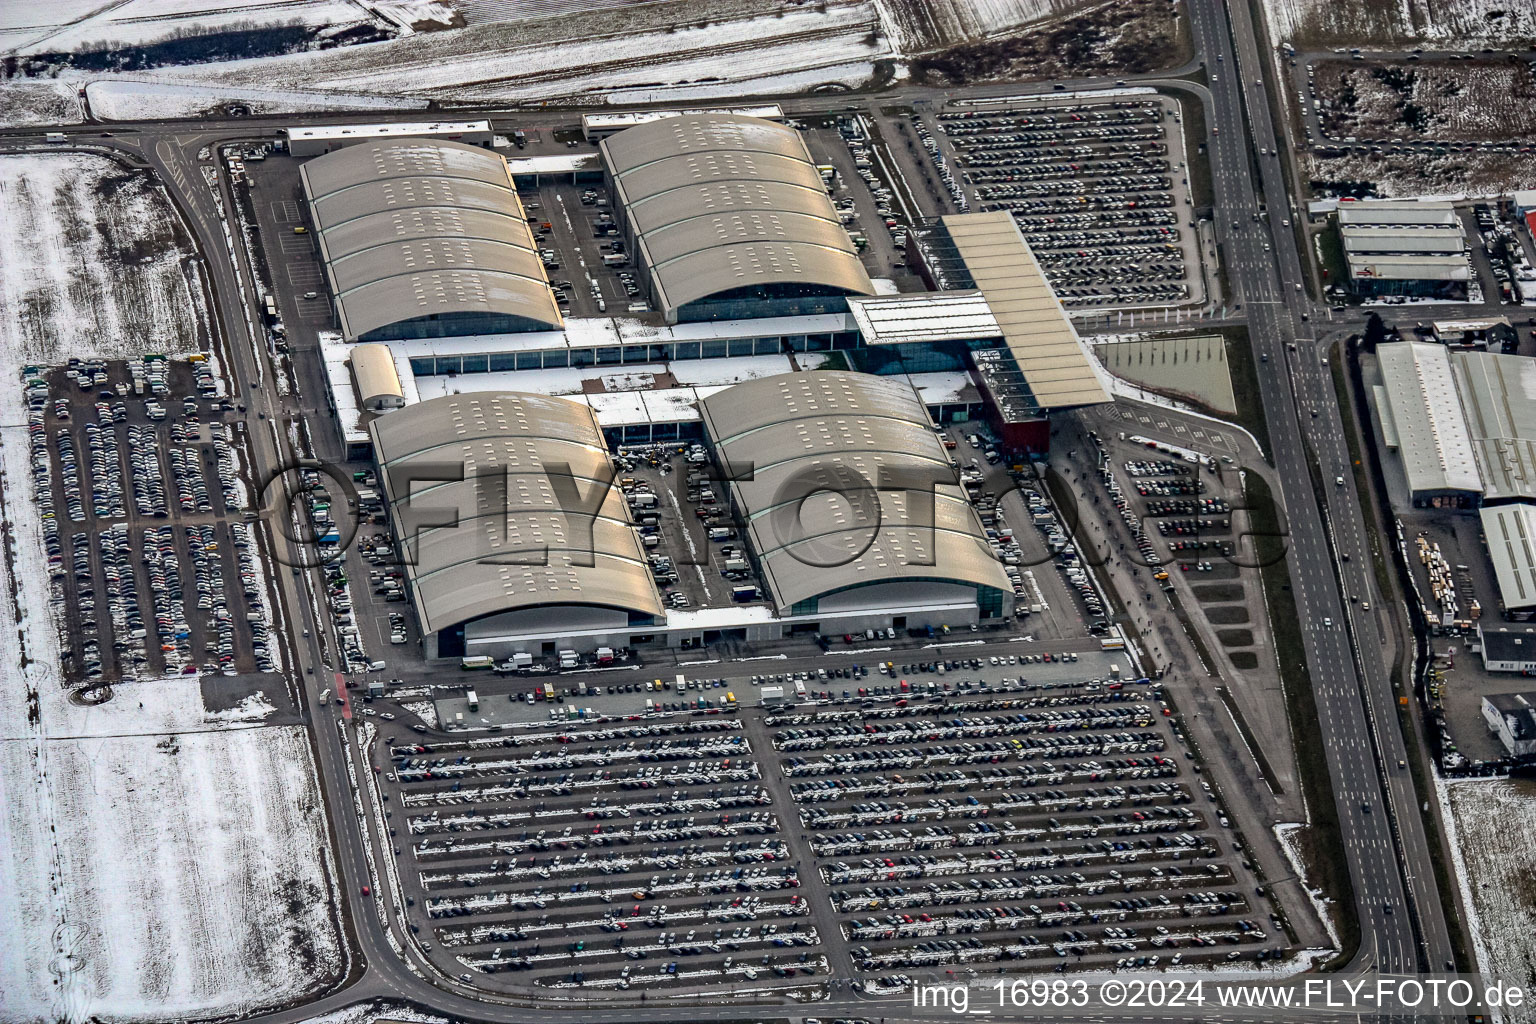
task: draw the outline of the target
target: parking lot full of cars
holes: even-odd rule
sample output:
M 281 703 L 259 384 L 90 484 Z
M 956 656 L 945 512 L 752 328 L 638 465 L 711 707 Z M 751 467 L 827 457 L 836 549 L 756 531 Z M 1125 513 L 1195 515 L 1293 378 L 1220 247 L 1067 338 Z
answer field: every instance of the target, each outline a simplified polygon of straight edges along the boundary
M 274 671 L 278 664 L 268 636 L 264 573 L 244 511 L 245 490 L 231 433 L 221 417 L 234 409 L 203 358 L 174 363 L 160 355 L 124 362 L 73 359 L 63 368 L 28 367 L 24 370 L 34 482 L 43 516 L 43 539 L 49 567 L 49 603 L 59 627 L 66 678 L 86 686 L 178 674 Z M 241 592 L 225 590 L 224 565 L 240 564 Z M 209 478 L 219 485 L 216 499 Z
M 1112 308 L 1142 305 L 1176 305 L 1192 300 L 1190 281 L 1199 279 L 1199 267 L 1187 265 L 1184 233 L 1192 226 L 1187 194 L 1182 193 L 1183 173 L 1170 162 L 1168 108 L 1158 99 L 1128 99 L 1108 103 L 953 111 L 936 116 L 966 183 L 974 189 L 977 209 L 1011 211 L 1062 303 L 1069 308 Z

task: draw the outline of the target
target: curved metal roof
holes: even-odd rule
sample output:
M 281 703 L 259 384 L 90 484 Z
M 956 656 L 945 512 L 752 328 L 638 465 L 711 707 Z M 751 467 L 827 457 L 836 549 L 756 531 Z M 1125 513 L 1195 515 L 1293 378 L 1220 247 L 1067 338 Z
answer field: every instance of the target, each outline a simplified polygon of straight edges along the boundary
M 728 388 L 700 402 L 702 414 L 722 461 L 737 478 L 731 485 L 774 600 L 783 611 L 804 600 L 863 585 L 944 580 L 1012 592 L 1005 571 L 991 553 L 982 526 L 959 487 L 948 458 L 933 431 L 925 406 L 905 380 L 848 372 L 816 371 L 765 378 Z
M 523 318 L 536 327 L 561 327 L 562 320 L 504 159 L 484 149 L 446 141 L 383 139 L 344 148 L 306 162 L 300 169 L 344 335 L 351 339 L 401 321 L 461 314 L 497 314 Z
M 652 233 L 705 216 L 741 214 L 772 215 L 794 215 L 842 227 L 830 205 L 823 209 L 816 200 L 825 194 L 821 190 L 780 182 L 710 182 L 693 184 L 656 193 L 626 207 L 626 215 L 633 230 L 647 243 Z
M 478 393 L 446 396 L 416 404 L 374 421 L 370 426 L 398 543 L 408 555 L 406 569 L 423 628 L 431 632 L 496 613 L 552 604 L 594 605 L 659 617 L 664 612 L 645 557 L 619 491 L 612 487 L 613 468 L 590 407 L 564 399 L 516 393 Z M 555 484 L 551 477 L 569 479 L 569 487 Z M 442 479 L 462 472 L 464 480 Z M 446 519 L 457 525 L 431 526 Z
M 326 193 L 310 193 L 311 206 L 318 228 L 323 232 L 353 220 L 388 210 L 421 207 L 440 207 L 476 210 L 509 212 L 522 217 L 520 202 L 516 208 L 509 206 L 507 188 L 491 183 L 471 180 L 413 177 L 381 181 L 367 181 Z M 524 230 L 511 236 L 521 241 L 527 230 L 525 221 Z
M 306 162 L 303 166 L 306 181 L 316 195 L 325 195 L 363 182 L 405 178 L 461 179 L 505 186 L 507 178 L 503 161 L 497 154 L 478 147 L 448 141 L 408 138 L 395 140 L 380 139 L 349 146 Z
M 376 246 L 414 239 L 437 238 L 466 238 L 491 240 L 523 248 L 525 236 L 528 240 L 528 251 L 532 251 L 526 220 L 506 211 L 434 206 L 415 206 L 389 209 L 354 218 L 326 229 L 319 237 L 325 256 L 333 261 Z
M 824 191 L 824 184 L 817 169 L 799 156 L 788 156 L 776 153 L 714 152 L 675 154 L 637 166 L 616 177 L 620 197 L 657 195 L 670 190 L 715 181 L 770 181 L 796 185 Z
M 795 129 L 762 118 L 722 113 L 695 113 L 656 121 L 618 132 L 601 143 L 607 165 L 616 176 L 653 162 L 677 155 L 713 152 L 757 153 L 772 154 L 810 162 L 806 147 Z
M 645 248 L 652 266 L 661 266 L 667 261 L 710 248 L 759 241 L 808 244 L 839 252 L 846 234 L 836 220 L 827 221 L 813 215 L 775 211 L 755 211 L 712 212 L 696 210 L 683 219 L 659 226 L 646 233 Z M 713 235 L 712 244 L 700 236 Z
M 333 257 L 330 264 L 331 280 L 339 296 L 352 289 L 428 270 L 483 270 L 488 273 L 516 276 L 538 284 L 544 281 L 542 263 L 536 254 L 512 244 L 496 240 L 436 237 L 391 242 L 371 247 L 341 258 Z
M 786 283 L 852 294 L 873 294 L 873 286 L 825 191 L 820 174 L 797 131 L 769 121 L 740 115 L 700 114 L 663 119 L 615 134 L 601 143 L 604 158 L 640 258 L 649 271 L 656 300 L 672 320 L 680 306 L 735 289 Z
M 365 407 L 388 398 L 403 402 L 403 390 L 392 352 L 387 345 L 369 343 L 353 346 L 348 354 L 359 396 Z

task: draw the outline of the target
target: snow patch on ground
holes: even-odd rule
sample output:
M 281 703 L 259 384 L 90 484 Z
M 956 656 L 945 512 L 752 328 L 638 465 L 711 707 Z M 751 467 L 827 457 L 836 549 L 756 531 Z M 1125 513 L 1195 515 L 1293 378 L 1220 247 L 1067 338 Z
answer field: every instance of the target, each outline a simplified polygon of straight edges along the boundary
M 403 1022 L 407 1024 L 446 1024 L 447 1018 L 428 1014 L 402 1004 L 374 1001 L 360 1004 L 309 1018 L 303 1024 L 376 1024 L 380 1022 Z
M 229 104 L 243 104 L 254 115 L 265 115 L 340 110 L 425 109 L 426 101 L 393 96 L 377 96 L 292 90 L 266 90 L 254 87 L 136 81 L 114 78 L 92 82 L 86 87 L 87 99 L 93 116 L 104 121 L 126 121 L 196 117 L 213 108 Z
M 418 717 L 425 726 L 434 729 L 438 727 L 438 719 L 435 702 L 427 701 L 403 702 L 399 705 L 403 710 Z
M 44 25 L 36 26 L 27 42 L 17 48 L 22 54 L 108 50 L 152 43 L 176 37 L 299 24 L 308 26 L 337 28 L 367 22 L 360 6 L 344 0 L 130 0 L 126 2 L 77 4 L 72 0 L 52 0 L 44 5 L 24 5 L 49 14 Z
M 249 699 L 233 712 L 208 714 L 195 676 L 118 685 L 103 704 L 78 703 L 61 679 L 57 627 L 35 595 L 46 592 L 46 571 L 18 373 L 23 364 L 60 362 L 66 355 L 124 357 L 155 350 L 196 351 L 204 313 L 186 284 L 170 205 L 152 182 L 103 158 L 78 154 L 0 157 L 0 307 L 8 312 L 0 321 L 0 505 L 11 556 L 0 563 L 0 778 L 0 1019 L 20 1021 L 157 1020 L 245 1013 L 311 993 L 340 974 L 342 963 L 332 859 L 306 731 L 254 724 L 273 711 L 263 696 Z
M 382 43 L 162 70 L 151 76 L 155 81 L 186 83 L 206 82 L 270 89 L 429 96 L 461 102 L 533 100 L 566 97 L 605 98 L 611 93 L 627 98 L 650 90 L 666 97 L 725 95 L 867 77 L 874 60 L 894 55 L 872 0 L 830 0 L 800 7 L 722 2 L 712 6 L 717 17 L 688 16 L 687 4 L 663 3 L 506 25 L 493 23 L 414 35 Z
M 5 847 L 0 850 L 0 918 L 5 924 L 0 984 L 14 1019 L 155 1018 L 250 1011 L 300 995 L 341 968 L 341 954 L 328 907 L 333 897 L 323 817 L 314 792 L 306 733 L 300 726 L 239 731 L 49 740 L 42 758 L 31 741 L 0 742 L 0 813 L 4 814 Z M 55 895 L 41 875 L 56 872 L 61 886 Z
M 1272 39 L 1297 43 L 1386 48 L 1392 44 L 1411 43 L 1437 44 L 1442 48 L 1455 48 L 1536 38 L 1536 7 L 1506 0 L 1429 0 L 1339 3 L 1335 0 L 1264 0 L 1270 22 Z
M 75 84 L 66 81 L 14 79 L 0 83 L 0 127 L 11 128 L 71 124 L 81 123 L 83 119 Z
M 0 156 L 0 311 L 0 355 L 17 364 L 58 365 L 71 355 L 122 358 L 151 352 L 198 351 L 206 318 L 200 290 L 190 286 L 195 277 L 191 247 L 163 191 L 146 175 L 103 157 L 80 152 Z M 7 424 L 25 424 L 22 416 L 1 421 Z M 13 372 L 4 379 L 8 386 L 17 380 Z
M 259 722 L 276 713 L 277 709 L 266 699 L 264 692 L 258 691 L 243 699 L 238 705 L 225 711 L 210 713 L 208 719 L 226 723 Z
M 886 22 L 892 29 L 903 52 L 915 53 L 980 39 L 1015 29 L 1030 23 L 1074 12 L 1098 4 L 1093 0 L 876 0 Z

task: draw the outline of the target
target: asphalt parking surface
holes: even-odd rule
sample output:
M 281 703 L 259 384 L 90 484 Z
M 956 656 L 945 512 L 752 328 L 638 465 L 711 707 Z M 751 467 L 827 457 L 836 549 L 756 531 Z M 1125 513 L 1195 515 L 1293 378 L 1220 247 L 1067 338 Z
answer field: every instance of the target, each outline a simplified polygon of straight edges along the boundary
M 1036 669 L 951 656 L 947 672 L 930 662 L 897 663 L 854 680 L 850 696 L 782 704 L 538 723 L 448 736 L 410 734 L 390 721 L 374 749 L 374 768 L 393 809 L 390 822 L 416 936 L 444 969 L 488 987 L 658 991 L 805 985 L 844 975 L 881 990 L 945 969 L 1018 970 L 1012 961 L 1113 967 L 1156 956 L 1173 963 L 1259 958 L 1285 943 L 1227 838 L 1223 817 L 1174 731 L 1177 722 L 1149 685 L 1050 665 L 1062 682 L 1018 682 Z
M 43 376 L 28 374 L 29 422 L 49 566 L 49 601 L 60 614 L 65 678 L 89 685 L 194 673 L 232 675 L 275 670 L 275 645 L 270 635 L 265 572 L 256 529 L 245 515 L 250 495 L 238 409 L 226 403 L 207 363 L 171 362 L 159 356 L 129 362 L 77 361 Z
M 1056 106 L 1033 104 L 940 113 L 935 119 L 942 142 L 919 121 L 915 129 L 920 141 L 943 167 L 946 147 L 974 195 L 975 210 L 1010 210 L 1064 306 L 1070 309 L 1115 308 L 1143 305 L 1179 305 L 1204 298 L 1179 128 L 1171 101 L 1156 97 L 1135 97 L 1106 102 Z

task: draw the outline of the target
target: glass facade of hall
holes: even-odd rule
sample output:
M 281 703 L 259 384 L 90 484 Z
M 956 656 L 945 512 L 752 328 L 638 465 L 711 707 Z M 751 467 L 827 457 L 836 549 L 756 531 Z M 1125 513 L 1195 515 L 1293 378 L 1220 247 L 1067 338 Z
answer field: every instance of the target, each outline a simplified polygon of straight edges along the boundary
M 435 314 L 391 323 L 359 335 L 358 342 L 385 342 L 412 339 L 456 337 L 483 334 L 515 333 L 550 330 L 551 324 L 515 315 L 484 312 Z
M 415 356 L 410 359 L 412 371 L 417 376 L 449 375 L 572 367 L 611 366 L 668 362 L 676 360 L 719 358 L 812 351 L 850 351 L 860 347 L 861 339 L 857 330 L 821 333 L 730 339 L 714 339 L 614 346 L 552 349 L 511 353 L 499 352 L 445 356 Z

